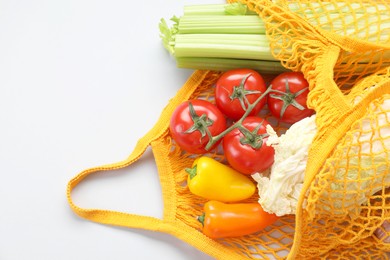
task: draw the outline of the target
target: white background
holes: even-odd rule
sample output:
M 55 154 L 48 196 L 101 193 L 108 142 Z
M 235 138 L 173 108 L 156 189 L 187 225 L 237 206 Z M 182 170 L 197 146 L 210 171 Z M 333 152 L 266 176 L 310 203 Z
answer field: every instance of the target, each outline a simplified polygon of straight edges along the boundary
M 72 212 L 66 200 L 66 186 L 68 181 L 83 169 L 123 160 L 131 153 L 136 143 L 157 121 L 162 110 L 191 74 L 193 70 L 177 69 L 174 61 L 162 46 L 159 36 L 158 24 L 160 19 L 182 14 L 183 5 L 207 3 L 225 3 L 217 0 L 168 1 L 82 0 L 57 1 L 53 0 L 0 0 L 0 184 L 0 260 L 20 260 L 142 259 L 212 259 L 188 244 L 166 234 L 106 226 L 81 219 Z M 99 174 L 80 184 L 73 193 L 74 201 L 81 207 L 110 209 L 162 218 L 163 209 L 160 186 L 156 168 L 150 150 L 139 163 L 129 169 L 110 174 Z

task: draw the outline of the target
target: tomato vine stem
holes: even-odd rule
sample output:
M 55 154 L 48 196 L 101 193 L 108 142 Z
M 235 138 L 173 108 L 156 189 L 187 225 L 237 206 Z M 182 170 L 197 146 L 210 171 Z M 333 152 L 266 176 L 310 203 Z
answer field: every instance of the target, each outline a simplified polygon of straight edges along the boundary
M 208 151 L 213 145 L 219 141 L 227 134 L 233 130 L 237 128 L 241 128 L 243 127 L 242 123 L 243 121 L 251 112 L 262 99 L 266 97 L 269 93 L 274 91 L 270 86 L 262 95 L 251 104 L 248 105 L 247 109 L 242 117 L 237 121 L 225 130 L 219 134 L 215 136 L 211 136 L 211 135 L 208 129 L 205 131 L 208 132 L 209 140 L 205 148 Z

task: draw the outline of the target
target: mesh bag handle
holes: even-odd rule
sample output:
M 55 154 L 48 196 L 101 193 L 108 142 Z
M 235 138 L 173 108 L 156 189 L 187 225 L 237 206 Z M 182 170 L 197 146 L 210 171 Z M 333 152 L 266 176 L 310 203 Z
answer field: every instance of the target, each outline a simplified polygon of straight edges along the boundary
M 72 190 L 82 181 L 88 176 L 98 172 L 115 170 L 124 168 L 136 162 L 144 153 L 149 146 L 151 146 L 153 151 L 158 150 L 152 148 L 156 145 L 156 141 L 167 131 L 170 116 L 174 108 L 178 105 L 181 100 L 188 99 L 195 89 L 207 74 L 200 71 L 196 71 L 178 92 L 176 96 L 163 111 L 158 121 L 155 125 L 146 135 L 139 139 L 133 151 L 128 158 L 120 162 L 86 169 L 78 174 L 68 182 L 67 189 L 67 199 L 72 210 L 78 215 L 83 218 L 100 223 L 121 226 L 154 230 L 158 230 L 167 231 L 166 222 L 162 219 L 152 217 L 107 210 L 99 209 L 88 209 L 79 207 L 73 202 L 71 194 Z M 163 166 L 157 165 L 159 170 L 163 168 Z

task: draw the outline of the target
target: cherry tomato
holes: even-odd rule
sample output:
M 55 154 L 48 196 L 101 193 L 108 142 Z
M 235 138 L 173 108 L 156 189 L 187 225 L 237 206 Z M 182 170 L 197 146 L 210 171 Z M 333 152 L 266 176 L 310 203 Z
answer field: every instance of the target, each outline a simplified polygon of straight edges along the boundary
M 275 90 L 279 91 L 279 93 L 275 92 L 271 92 L 268 96 L 267 100 L 268 107 L 273 116 L 274 116 L 281 121 L 287 123 L 292 124 L 300 120 L 313 114 L 314 110 L 307 108 L 307 98 L 309 91 L 309 84 L 301 72 L 284 72 L 273 79 L 271 83 L 271 88 Z
M 274 163 L 274 147 L 265 145 L 268 139 L 268 135 L 266 131 L 266 127 L 269 123 L 263 118 L 256 116 L 249 116 L 243 120 L 242 124 L 243 128 L 236 128 L 223 137 L 223 147 L 226 158 L 231 167 L 244 174 L 249 175 L 258 172 L 262 172 L 269 168 Z
M 208 101 L 199 99 L 182 102 L 177 108 L 176 108 L 172 115 L 170 122 L 170 134 L 177 144 L 184 150 L 190 153 L 194 153 L 199 154 L 207 152 L 205 148 L 209 141 L 209 136 L 207 132 L 213 136 L 217 135 L 226 129 L 226 119 L 224 115 L 215 105 Z M 218 142 L 213 146 L 209 150 L 214 149 Z
M 235 70 L 230 70 L 222 74 L 216 83 L 215 90 L 215 98 L 217 107 L 227 116 L 232 119 L 237 120 L 243 116 L 249 105 L 254 103 L 266 89 L 266 85 L 262 76 L 256 71 L 249 69 L 233 69 Z M 257 115 L 262 108 L 266 103 L 266 96 L 258 103 L 251 112 L 250 115 Z

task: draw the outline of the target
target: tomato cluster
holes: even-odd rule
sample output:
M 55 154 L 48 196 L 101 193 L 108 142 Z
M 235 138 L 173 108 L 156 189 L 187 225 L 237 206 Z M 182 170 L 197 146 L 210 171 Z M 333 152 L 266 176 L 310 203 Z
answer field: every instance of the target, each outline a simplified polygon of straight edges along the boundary
M 258 172 L 263 172 L 273 164 L 274 158 L 274 148 L 266 145 L 268 137 L 266 129 L 270 122 L 259 116 L 260 111 L 267 105 L 269 110 L 273 116 L 282 122 L 292 124 L 311 115 L 314 111 L 307 107 L 307 97 L 309 92 L 308 83 L 300 72 L 285 72 L 275 77 L 268 88 L 262 76 L 256 71 L 249 69 L 235 69 L 223 73 L 215 84 L 215 103 L 200 99 L 185 101 L 176 108 L 172 115 L 170 123 L 170 133 L 175 142 L 185 151 L 196 154 L 204 154 L 213 149 L 222 142 L 223 151 L 226 158 L 231 167 L 244 174 L 248 175 Z

